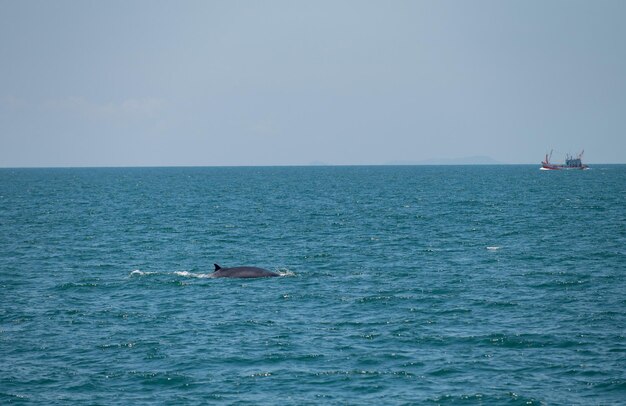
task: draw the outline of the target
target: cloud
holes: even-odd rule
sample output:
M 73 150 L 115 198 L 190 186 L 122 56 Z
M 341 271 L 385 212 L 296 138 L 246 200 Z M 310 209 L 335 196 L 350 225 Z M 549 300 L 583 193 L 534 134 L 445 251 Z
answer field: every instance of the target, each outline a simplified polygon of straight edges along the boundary
M 156 116 L 164 110 L 166 103 L 164 99 L 158 98 L 139 98 L 127 99 L 120 102 L 97 103 L 86 99 L 82 97 L 69 97 L 67 98 L 50 100 L 44 103 L 44 107 L 49 110 L 60 111 L 78 115 L 91 119 L 110 120 L 139 119 L 151 118 Z

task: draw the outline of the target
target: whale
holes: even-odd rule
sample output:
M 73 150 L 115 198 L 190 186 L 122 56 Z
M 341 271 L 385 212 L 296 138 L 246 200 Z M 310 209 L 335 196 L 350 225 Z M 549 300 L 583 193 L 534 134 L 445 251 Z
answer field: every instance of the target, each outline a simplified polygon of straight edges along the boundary
M 245 266 L 228 268 L 222 267 L 218 264 L 214 264 L 215 269 L 211 276 L 213 278 L 253 278 L 276 277 L 281 275 L 276 273 L 262 268 Z

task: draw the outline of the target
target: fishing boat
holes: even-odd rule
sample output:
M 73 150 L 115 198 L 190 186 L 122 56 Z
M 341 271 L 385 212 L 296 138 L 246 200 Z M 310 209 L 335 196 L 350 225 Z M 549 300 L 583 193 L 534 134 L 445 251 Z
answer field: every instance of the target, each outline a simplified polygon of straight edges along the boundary
M 588 166 L 582 163 L 583 150 L 575 157 L 569 154 L 566 155 L 565 164 L 555 164 L 550 162 L 552 155 L 552 151 L 548 154 L 546 154 L 545 159 L 542 163 L 540 170 L 569 170 L 573 169 L 582 170 L 588 169 Z

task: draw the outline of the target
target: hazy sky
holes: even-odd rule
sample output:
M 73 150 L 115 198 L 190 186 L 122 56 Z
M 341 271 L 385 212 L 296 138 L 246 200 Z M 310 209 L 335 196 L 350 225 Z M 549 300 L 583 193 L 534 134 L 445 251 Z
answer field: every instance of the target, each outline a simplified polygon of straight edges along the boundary
M 304 165 L 317 161 L 333 164 L 370 164 L 485 155 L 505 163 L 538 163 L 550 147 L 561 153 L 586 149 L 585 162 L 626 163 L 626 0 L 422 1 L 46 1 L 0 0 L 0 166 Z

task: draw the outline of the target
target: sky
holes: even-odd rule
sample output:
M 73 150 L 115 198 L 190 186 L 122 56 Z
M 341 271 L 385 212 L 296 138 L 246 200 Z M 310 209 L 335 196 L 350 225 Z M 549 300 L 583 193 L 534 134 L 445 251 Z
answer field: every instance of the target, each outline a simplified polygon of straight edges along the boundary
M 489 1 L 272 1 L 64 1 L 0 0 L 0 167 L 296 165 L 375 165 L 487 156 L 501 163 L 537 163 L 553 148 L 556 158 L 585 149 L 585 163 L 626 163 L 626 1 L 529 0 Z

